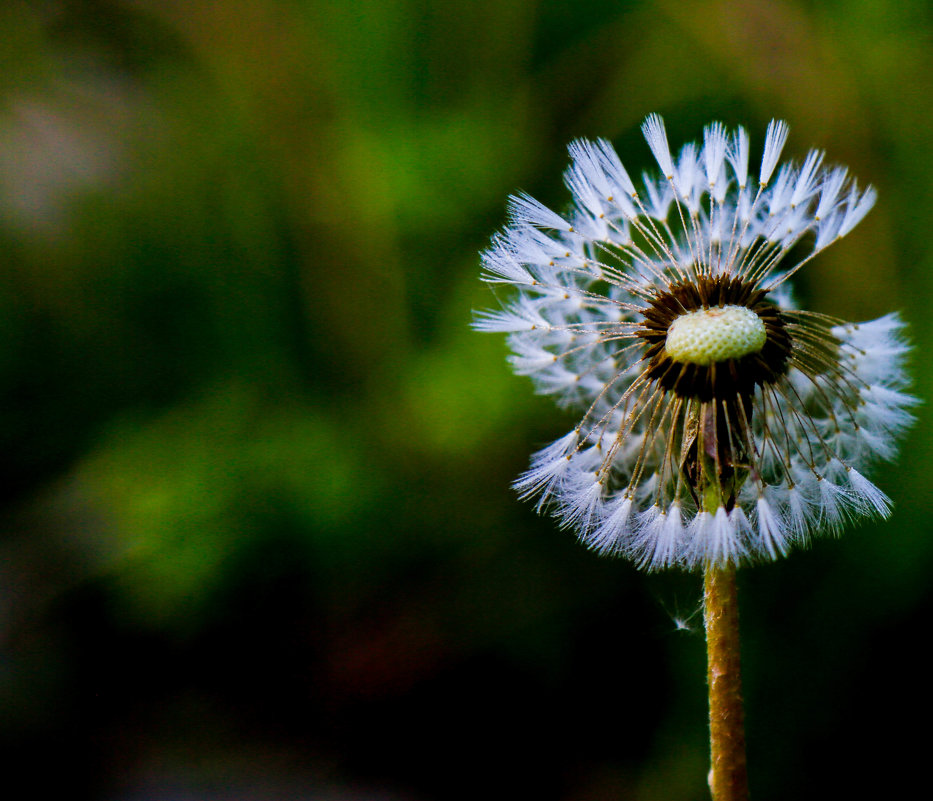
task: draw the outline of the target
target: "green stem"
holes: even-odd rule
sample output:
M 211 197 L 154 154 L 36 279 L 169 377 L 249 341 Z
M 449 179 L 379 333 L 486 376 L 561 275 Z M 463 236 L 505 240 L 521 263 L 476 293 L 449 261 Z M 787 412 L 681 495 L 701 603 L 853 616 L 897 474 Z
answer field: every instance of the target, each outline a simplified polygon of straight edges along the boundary
M 707 565 L 704 576 L 704 614 L 707 642 L 711 753 L 710 789 L 714 801 L 745 801 L 748 797 L 744 728 L 744 715 L 741 688 L 736 570 L 731 566 L 723 567 Z

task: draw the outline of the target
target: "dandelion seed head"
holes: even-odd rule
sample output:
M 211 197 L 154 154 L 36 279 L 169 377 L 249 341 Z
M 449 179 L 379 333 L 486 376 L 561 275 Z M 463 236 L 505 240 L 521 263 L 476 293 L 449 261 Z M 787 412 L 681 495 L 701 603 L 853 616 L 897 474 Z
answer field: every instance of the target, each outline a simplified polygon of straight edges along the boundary
M 837 533 L 851 521 L 890 514 L 891 500 L 865 476 L 876 462 L 894 457 L 897 439 L 911 422 L 902 320 L 895 313 L 856 325 L 795 306 L 788 279 L 861 221 L 877 199 L 873 188 L 861 189 L 843 166 L 826 166 L 823 152 L 812 149 L 801 162 L 779 161 L 789 133 L 785 122 L 772 121 L 765 136 L 757 183 L 749 179 L 752 144 L 748 132 L 713 123 L 704 129 L 702 142 L 671 151 L 663 119 L 651 114 L 641 128 L 661 174 L 646 174 L 637 188 L 608 141 L 574 141 L 565 181 L 574 201 L 561 215 L 523 194 L 510 200 L 510 223 L 483 256 L 483 280 L 514 290 L 501 309 L 478 314 L 475 328 L 507 334 L 513 367 L 561 405 L 581 410 L 574 429 L 533 456 L 530 469 L 514 483 L 523 497 L 533 497 L 594 551 L 628 557 L 643 569 L 696 568 L 779 558 L 819 533 Z

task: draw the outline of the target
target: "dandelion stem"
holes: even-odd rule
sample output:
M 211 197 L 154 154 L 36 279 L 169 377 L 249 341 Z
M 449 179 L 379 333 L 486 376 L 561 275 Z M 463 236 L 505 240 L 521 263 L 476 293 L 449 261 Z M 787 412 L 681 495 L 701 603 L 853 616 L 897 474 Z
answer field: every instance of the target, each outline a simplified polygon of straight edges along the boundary
M 704 576 L 704 616 L 707 640 L 708 676 L 711 752 L 711 766 L 709 781 L 713 801 L 745 801 L 748 797 L 743 708 L 741 689 L 737 588 L 735 567 L 707 565 Z

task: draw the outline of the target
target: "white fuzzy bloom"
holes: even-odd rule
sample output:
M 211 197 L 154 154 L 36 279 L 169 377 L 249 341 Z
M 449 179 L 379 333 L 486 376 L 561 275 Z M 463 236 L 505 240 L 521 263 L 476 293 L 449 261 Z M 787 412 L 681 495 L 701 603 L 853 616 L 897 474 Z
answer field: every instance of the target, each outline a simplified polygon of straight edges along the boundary
M 731 147 L 727 152 L 727 158 L 735 174 L 739 190 L 745 190 L 747 184 L 750 149 L 750 140 L 747 132 L 741 125 L 735 133 L 732 142 Z
M 686 144 L 674 160 L 662 118 L 651 114 L 641 128 L 663 174 L 645 176 L 637 189 L 609 142 L 573 141 L 565 181 L 574 198 L 568 213 L 557 214 L 525 194 L 510 199 L 510 223 L 483 255 L 483 280 L 515 289 L 500 309 L 477 314 L 476 329 L 508 334 L 513 368 L 563 405 L 583 410 L 576 428 L 533 456 L 530 469 L 514 484 L 524 498 L 533 496 L 595 551 L 626 556 L 645 570 L 776 559 L 822 532 L 836 533 L 851 520 L 889 515 L 891 500 L 865 476 L 877 461 L 894 458 L 897 439 L 913 420 L 904 364 L 908 349 L 897 314 L 856 325 L 795 308 L 787 279 L 861 220 L 877 199 L 873 188 L 861 190 L 843 167 L 825 167 L 823 152 L 812 150 L 799 166 L 778 162 L 788 134 L 787 124 L 774 120 L 768 127 L 756 185 L 749 186 L 750 139 L 743 127 L 731 133 L 719 122 L 705 127 L 702 145 Z
M 763 155 L 760 170 L 759 181 L 762 186 L 767 186 L 774 169 L 778 162 L 789 132 L 789 126 L 783 121 L 772 120 L 767 129 Z
M 647 142 L 665 177 L 669 180 L 674 179 L 674 169 L 664 123 L 662 118 L 656 114 L 650 114 L 642 125 L 642 130 Z
M 715 122 L 704 129 L 704 146 L 703 153 L 708 189 L 712 192 L 720 176 L 728 145 L 728 138 L 725 128 L 722 123 Z

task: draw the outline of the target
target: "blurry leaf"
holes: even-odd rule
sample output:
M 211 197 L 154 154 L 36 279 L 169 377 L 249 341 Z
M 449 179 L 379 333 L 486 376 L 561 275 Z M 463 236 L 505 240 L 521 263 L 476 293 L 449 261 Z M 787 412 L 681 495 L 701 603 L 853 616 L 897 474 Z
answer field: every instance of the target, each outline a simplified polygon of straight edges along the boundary
M 248 388 L 234 383 L 144 425 L 124 424 L 78 469 L 76 479 L 100 518 L 105 539 L 100 546 L 111 551 L 112 570 L 140 623 L 176 625 L 180 614 L 196 620 L 223 579 L 225 568 L 244 545 L 264 534 L 264 527 L 278 516 L 273 505 L 293 510 L 309 538 L 354 531 L 346 524 L 372 503 L 373 475 L 364 469 L 358 449 L 346 446 L 346 434 L 310 410 L 288 403 L 276 408 Z

